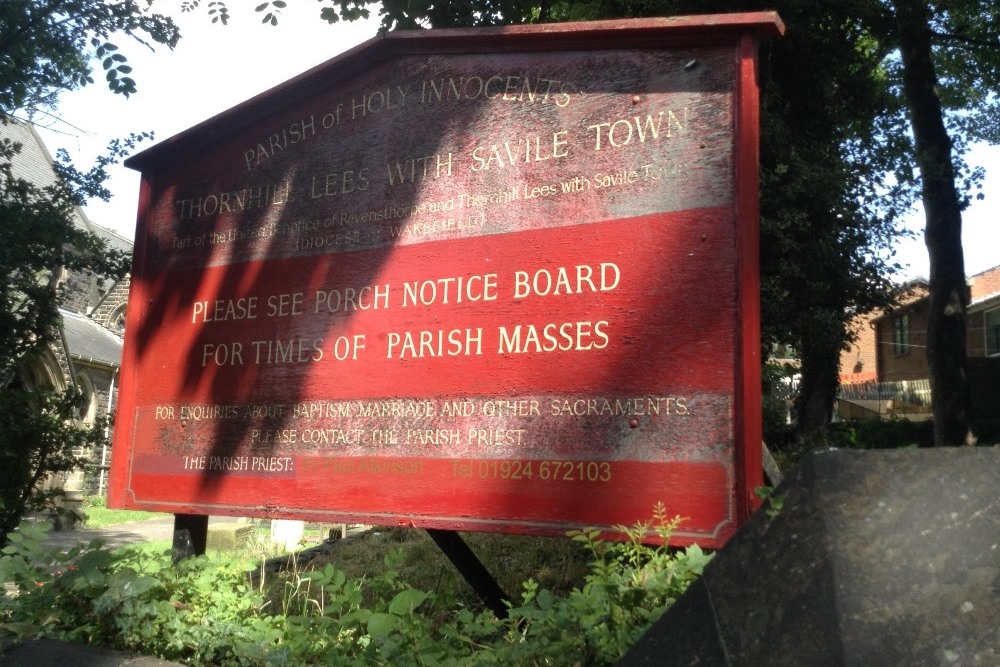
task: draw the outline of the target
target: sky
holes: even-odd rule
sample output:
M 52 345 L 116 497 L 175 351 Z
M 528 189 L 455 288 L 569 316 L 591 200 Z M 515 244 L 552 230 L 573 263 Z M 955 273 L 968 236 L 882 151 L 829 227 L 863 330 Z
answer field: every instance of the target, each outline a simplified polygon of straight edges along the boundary
M 154 132 L 155 142 L 144 142 L 137 150 L 143 150 L 267 90 L 377 35 L 378 17 L 359 22 L 328 24 L 320 18 L 317 3 L 290 3 L 281 16 L 278 26 L 262 25 L 251 3 L 232 3 L 229 25 L 213 24 L 204 9 L 197 12 L 173 15 L 182 36 L 174 51 L 159 46 L 155 52 L 125 37 L 112 39 L 133 69 L 131 76 L 136 80 L 138 92 L 127 98 L 111 93 L 105 83 L 99 63 L 95 63 L 94 84 L 62 95 L 53 118 L 38 116 L 34 120 L 47 147 L 52 154 L 64 147 L 79 169 L 91 164 L 96 156 L 104 154 L 109 141 L 136 132 Z M 134 238 L 140 174 L 120 165 L 111 168 L 111 181 L 107 185 L 114 195 L 110 204 L 95 200 L 84 208 L 89 219 L 130 239 Z
M 95 75 L 96 84 L 63 95 L 55 118 L 36 117 L 35 121 L 50 152 L 65 148 L 79 168 L 89 165 L 111 140 L 132 132 L 153 131 L 157 143 L 277 85 L 377 35 L 378 17 L 359 22 L 330 25 L 320 19 L 314 3 L 290 3 L 276 27 L 262 25 L 249 5 L 233 13 L 229 25 L 213 24 L 203 11 L 175 16 L 183 37 L 174 51 L 162 47 L 154 53 L 145 47 L 123 38 L 115 41 L 132 66 L 139 92 L 127 99 L 109 92 L 98 71 Z M 968 276 L 1000 264 L 1000 146 L 978 145 L 969 156 L 971 163 L 987 168 L 983 201 L 976 201 L 963 215 L 963 243 Z M 85 209 L 89 219 L 130 239 L 134 238 L 139 181 L 139 174 L 120 165 L 112 168 L 109 186 L 114 196 L 110 203 L 92 202 Z M 907 226 L 917 233 L 915 238 L 901 240 L 896 248 L 896 259 L 906 267 L 899 280 L 928 276 L 928 259 L 922 236 L 924 212 L 918 207 L 908 218 Z

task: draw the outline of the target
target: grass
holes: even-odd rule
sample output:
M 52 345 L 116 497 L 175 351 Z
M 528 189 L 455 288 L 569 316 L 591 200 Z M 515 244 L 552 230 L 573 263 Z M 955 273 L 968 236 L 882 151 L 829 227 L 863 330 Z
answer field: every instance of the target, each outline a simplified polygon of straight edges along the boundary
M 97 529 L 120 524 L 170 516 L 165 514 L 134 510 L 123 510 L 109 509 L 101 503 L 92 502 L 87 504 L 82 508 L 86 515 L 85 528 L 90 529 Z
M 132 544 L 115 549 L 116 552 L 122 552 L 127 550 L 133 553 L 151 556 L 157 556 L 172 550 L 172 540 L 152 540 L 145 542 Z
M 481 607 L 481 601 L 447 557 L 437 546 L 425 531 L 418 529 L 390 527 L 376 528 L 327 547 L 306 563 L 299 563 L 300 569 L 321 568 L 328 562 L 351 578 L 363 579 L 382 568 L 387 555 L 398 550 L 404 554 L 402 561 L 396 565 L 400 578 L 420 590 L 452 593 L 470 607 Z M 581 585 L 592 561 L 591 556 L 578 543 L 566 538 L 549 538 L 483 533 L 461 533 L 463 538 L 507 595 L 517 600 L 520 596 L 523 582 L 530 578 L 551 591 L 566 594 L 575 587 Z

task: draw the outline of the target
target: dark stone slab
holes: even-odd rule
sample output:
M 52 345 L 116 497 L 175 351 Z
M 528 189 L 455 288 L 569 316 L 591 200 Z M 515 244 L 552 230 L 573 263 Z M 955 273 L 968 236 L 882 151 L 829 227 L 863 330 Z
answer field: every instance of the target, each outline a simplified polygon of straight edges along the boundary
M 620 666 L 658 665 L 859 667 L 898 666 L 1000 666 L 1000 448 L 945 448 L 884 451 L 825 451 L 809 455 L 775 493 L 782 503 L 779 512 L 758 511 L 715 557 L 701 577 L 619 662 Z
M 50 667 L 54 666 L 75 667 L 181 667 L 180 663 L 170 662 L 151 657 L 144 656 L 108 649 L 52 640 L 41 639 L 28 641 L 0 654 L 0 667 Z

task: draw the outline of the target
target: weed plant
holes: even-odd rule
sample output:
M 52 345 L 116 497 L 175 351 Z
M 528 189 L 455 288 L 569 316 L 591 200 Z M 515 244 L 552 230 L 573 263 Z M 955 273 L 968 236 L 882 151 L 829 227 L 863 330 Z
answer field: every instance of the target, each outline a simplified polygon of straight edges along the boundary
M 650 522 L 623 529 L 627 542 L 605 542 L 596 530 L 574 532 L 566 543 L 587 557 L 580 585 L 556 591 L 528 577 L 504 620 L 470 603 L 454 584 L 443 585 L 436 567 L 424 567 L 436 584 L 415 586 L 403 573 L 412 558 L 394 544 L 385 549 L 380 571 L 349 574 L 331 562 L 315 561 L 276 573 L 244 557 L 215 553 L 172 564 L 169 552 L 130 547 L 111 552 L 96 542 L 64 552 L 44 545 L 45 527 L 37 524 L 23 524 L 0 555 L 0 576 L 8 588 L 0 603 L 0 633 L 14 638 L 45 637 L 118 648 L 194 665 L 612 665 L 700 573 L 709 557 L 695 546 L 680 551 L 642 543 L 652 534 L 665 542 L 678 522 L 668 520 L 660 507 Z M 403 538 L 389 533 L 387 542 Z
M 425 531 L 411 528 L 390 527 L 376 529 L 351 538 L 319 553 L 309 564 L 318 568 L 328 563 L 345 572 L 349 578 L 363 579 L 369 576 L 373 563 L 381 564 L 392 551 L 402 550 L 407 556 L 397 564 L 398 576 L 414 587 L 429 591 L 472 608 L 482 604 L 479 598 Z M 546 538 L 484 533 L 463 533 L 463 538 L 497 581 L 502 590 L 516 595 L 528 578 L 533 578 L 541 587 L 550 589 L 553 593 L 567 595 L 573 588 L 582 584 L 589 569 L 590 557 L 576 542 L 563 538 Z M 366 588 L 366 605 L 372 591 Z

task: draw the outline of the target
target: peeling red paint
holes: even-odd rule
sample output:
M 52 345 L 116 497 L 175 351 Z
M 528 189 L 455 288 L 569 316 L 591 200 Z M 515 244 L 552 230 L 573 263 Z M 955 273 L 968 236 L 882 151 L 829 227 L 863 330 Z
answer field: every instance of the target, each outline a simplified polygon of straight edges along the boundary
M 727 24 L 653 21 L 561 27 L 575 40 L 541 50 L 526 46 L 551 27 L 523 28 L 472 53 L 453 50 L 464 40 L 475 45 L 475 30 L 376 41 L 347 57 L 353 62 L 370 49 L 373 66 L 346 74 L 342 58 L 132 160 L 144 170 L 110 504 L 187 513 L 258 515 L 546 534 L 592 525 L 608 531 L 649 518 L 658 502 L 685 519 L 676 540 L 720 546 L 751 510 L 750 489 L 759 482 L 759 377 L 754 379 L 756 317 L 756 93 L 746 25 L 763 20 L 740 15 Z

